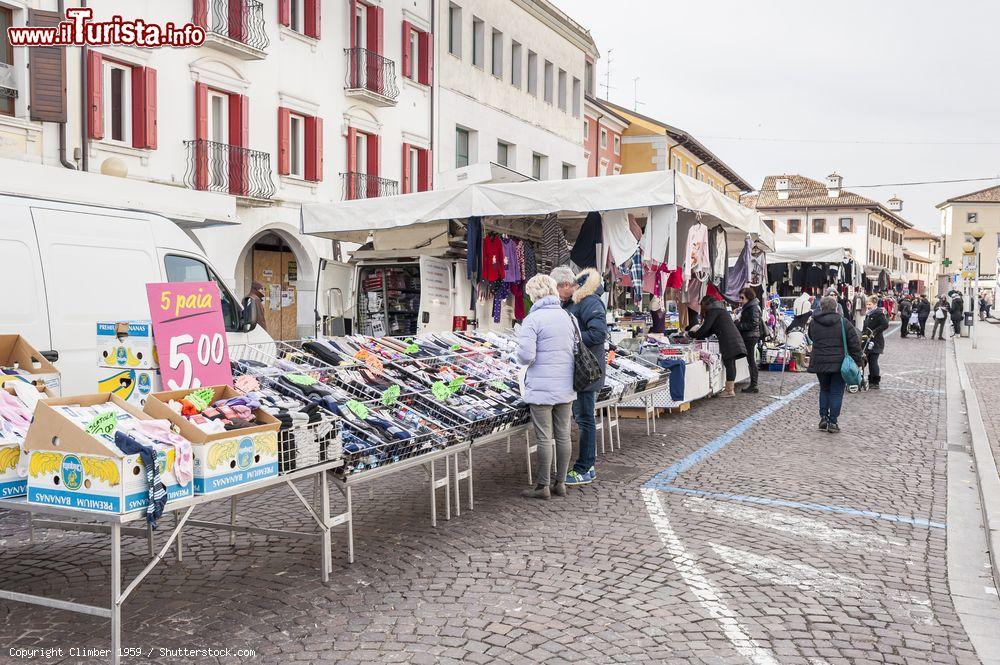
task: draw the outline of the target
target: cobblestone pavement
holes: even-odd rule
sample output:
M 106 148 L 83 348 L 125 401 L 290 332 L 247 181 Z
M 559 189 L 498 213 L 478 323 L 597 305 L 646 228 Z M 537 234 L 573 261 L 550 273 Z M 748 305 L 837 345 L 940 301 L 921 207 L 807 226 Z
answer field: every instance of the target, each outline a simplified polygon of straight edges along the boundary
M 966 363 L 969 379 L 976 391 L 979 401 L 981 414 L 997 467 L 1000 468 L 1000 411 L 995 402 L 998 391 L 997 386 L 1000 386 L 1000 364 L 992 363 Z
M 338 546 L 330 584 L 319 583 L 316 545 L 242 535 L 233 549 L 215 532 L 191 529 L 183 564 L 170 560 L 152 574 L 125 605 L 124 647 L 253 648 L 258 654 L 245 662 L 576 663 L 974 663 L 978 662 L 953 607 L 948 589 L 945 550 L 946 469 L 944 372 L 945 342 L 892 338 L 883 361 L 883 391 L 847 397 L 840 436 L 816 432 L 817 390 L 809 374 L 786 375 L 783 400 L 776 400 L 778 375 L 763 374 L 761 395 L 702 401 L 686 413 L 661 419 L 658 435 L 646 436 L 643 421 L 622 421 L 624 450 L 598 458 L 599 483 L 543 503 L 518 497 L 525 480 L 523 448 L 488 447 L 476 457 L 476 509 L 432 528 L 429 523 L 428 488 L 421 470 L 408 471 L 355 494 L 357 561 L 351 566 Z M 23 515 L 1 515 L 3 586 L 21 591 L 39 591 L 83 602 L 103 603 L 108 583 L 105 540 L 96 535 L 48 532 L 31 546 Z M 108 622 L 52 610 L 2 602 L 0 640 L 4 645 L 106 648 Z M 293 528 L 309 529 L 308 516 L 294 509 L 292 493 L 279 490 L 241 503 L 252 522 L 273 524 L 276 512 Z M 133 576 L 144 564 L 145 541 L 128 539 L 123 565 Z M 156 655 L 127 662 L 190 662 Z M 235 656 L 198 662 L 240 662 Z M 222 503 L 214 517 L 226 517 Z

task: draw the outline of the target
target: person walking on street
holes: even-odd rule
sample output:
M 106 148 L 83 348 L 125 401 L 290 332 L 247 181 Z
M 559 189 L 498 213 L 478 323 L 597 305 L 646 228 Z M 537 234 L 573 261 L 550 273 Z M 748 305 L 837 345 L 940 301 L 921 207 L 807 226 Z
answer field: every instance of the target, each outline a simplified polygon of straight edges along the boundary
M 746 351 L 750 380 L 750 384 L 742 389 L 742 393 L 758 393 L 758 367 L 756 355 L 756 350 L 761 338 L 763 324 L 760 303 L 754 290 L 749 287 L 745 287 L 740 292 L 741 307 L 739 320 L 735 324 L 739 331 Z
M 953 329 L 951 337 L 954 337 L 960 335 L 964 314 L 965 305 L 964 304 L 964 299 L 961 295 L 957 295 L 952 299 L 950 312 Z
M 943 341 L 943 332 L 950 314 L 950 309 L 946 298 L 942 296 L 938 298 L 933 310 L 933 315 L 934 321 L 931 338 L 936 338 Z
M 926 338 L 926 325 L 931 312 L 931 306 L 926 294 L 922 294 L 917 302 L 915 310 L 918 316 L 918 338 Z
M 604 290 L 602 277 L 594 268 L 588 268 L 575 277 L 575 287 L 569 300 L 569 309 L 578 321 L 582 342 L 594 355 L 606 374 L 606 355 L 605 344 L 608 335 L 605 306 L 601 299 Z M 566 477 L 566 484 L 571 487 L 592 483 L 596 478 L 596 424 L 595 419 L 596 397 L 604 383 L 604 373 L 601 377 L 583 391 L 579 391 L 573 404 L 573 415 L 579 430 L 579 457 Z M 557 284 L 566 278 L 560 267 L 552 272 Z
M 899 303 L 899 314 L 902 324 L 900 327 L 900 334 L 901 338 L 906 338 L 908 333 L 909 323 L 910 316 L 912 312 L 912 306 L 911 302 L 908 298 L 904 298 Z
M 517 361 L 525 366 L 523 400 L 528 405 L 538 448 L 538 463 L 534 487 L 523 490 L 522 495 L 527 498 L 548 499 L 553 493 L 559 496 L 566 496 L 565 480 L 572 450 L 571 425 L 572 404 L 577 395 L 573 389 L 575 321 L 572 315 L 564 310 L 560 301 L 555 280 L 547 275 L 534 275 L 525 285 L 525 292 L 534 303 L 522 324 L 517 339 Z M 554 448 L 556 461 L 556 482 L 550 491 L 551 469 Z
M 867 361 L 869 380 L 869 387 L 877 390 L 880 386 L 881 375 L 879 364 L 879 357 L 884 351 L 885 345 L 884 332 L 889 326 L 889 319 L 884 309 L 878 306 L 878 300 L 873 297 L 868 299 L 867 312 L 863 329 L 871 335 L 869 341 L 864 351 Z
M 718 338 L 720 352 L 725 370 L 725 387 L 721 397 L 735 397 L 736 360 L 747 356 L 747 351 L 739 331 L 723 302 L 715 300 L 712 296 L 705 296 L 701 302 L 703 320 L 700 326 L 690 332 L 693 339 L 706 339 L 713 334 Z
M 840 430 L 839 421 L 845 387 L 845 383 L 841 373 L 841 366 L 845 358 L 845 339 L 848 354 L 860 365 L 862 354 L 861 344 L 857 329 L 839 314 L 836 298 L 826 297 L 821 300 L 820 314 L 813 318 L 809 325 L 809 336 L 812 341 L 812 350 L 809 363 L 808 372 L 816 374 L 820 386 L 819 403 L 820 419 L 819 430 L 837 434 Z

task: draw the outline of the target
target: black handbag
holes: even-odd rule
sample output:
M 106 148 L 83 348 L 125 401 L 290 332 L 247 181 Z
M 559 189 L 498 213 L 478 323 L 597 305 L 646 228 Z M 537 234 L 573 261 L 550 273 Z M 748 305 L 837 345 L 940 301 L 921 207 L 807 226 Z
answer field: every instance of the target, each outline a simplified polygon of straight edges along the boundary
M 575 347 L 574 356 L 573 389 L 577 392 L 583 391 L 603 376 L 603 368 L 598 360 L 582 341 L 580 332 L 575 317 L 571 314 L 567 313 L 571 320 L 574 332 Z

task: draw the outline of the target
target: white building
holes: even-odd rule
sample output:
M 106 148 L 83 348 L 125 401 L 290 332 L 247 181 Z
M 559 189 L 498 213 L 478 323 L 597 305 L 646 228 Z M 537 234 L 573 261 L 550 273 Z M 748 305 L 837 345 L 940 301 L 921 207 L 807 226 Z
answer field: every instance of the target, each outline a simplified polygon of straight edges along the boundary
M 518 173 L 538 179 L 580 178 L 588 172 L 583 143 L 583 111 L 585 80 L 593 80 L 597 49 L 589 33 L 547 0 L 439 0 L 437 18 L 439 36 L 436 67 L 435 142 L 439 187 L 471 181 L 515 177 Z
M 210 34 L 205 44 L 195 48 L 143 48 L 115 46 L 33 49 L 11 48 L 0 35 L 0 183 L 23 162 L 117 174 L 161 186 L 142 206 L 176 220 L 200 243 L 227 283 L 243 295 L 252 280 L 262 281 L 268 294 L 268 326 L 275 337 L 296 337 L 312 331 L 318 260 L 333 257 L 332 244 L 299 234 L 299 205 L 305 203 L 423 190 L 432 187 L 431 104 L 434 47 L 431 32 L 431 0 L 345 0 L 338 2 L 315 0 L 132 0 L 89 0 L 97 21 L 119 14 L 157 24 L 197 22 Z M 223 225 L 194 209 L 172 210 L 169 202 L 178 188 L 219 192 L 235 200 L 236 221 Z M 0 0 L 0 25 L 43 25 L 55 25 L 58 0 Z M 41 181 L 36 191 L 14 192 L 75 200 L 84 195 L 71 189 L 48 192 Z
M 842 177 L 833 173 L 823 183 L 798 175 L 767 176 L 759 192 L 742 197 L 743 204 L 755 208 L 762 214 L 765 224 L 775 232 L 776 250 L 815 248 L 840 248 L 849 250 L 854 259 L 862 265 L 870 278 L 875 279 L 884 269 L 895 285 L 907 281 L 904 253 L 904 233 L 913 226 L 900 216 L 902 201 L 894 197 L 886 205 L 843 189 Z

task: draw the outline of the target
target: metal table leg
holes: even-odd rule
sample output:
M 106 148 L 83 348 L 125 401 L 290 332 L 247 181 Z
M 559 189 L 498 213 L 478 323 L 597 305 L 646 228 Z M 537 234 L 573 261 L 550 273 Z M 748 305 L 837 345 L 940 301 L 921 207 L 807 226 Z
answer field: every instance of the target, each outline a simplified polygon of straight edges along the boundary
M 121 524 L 113 521 L 111 527 L 111 606 L 112 658 L 113 665 L 120 664 L 121 640 Z

